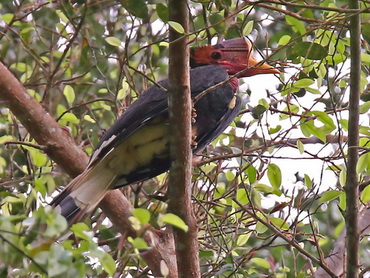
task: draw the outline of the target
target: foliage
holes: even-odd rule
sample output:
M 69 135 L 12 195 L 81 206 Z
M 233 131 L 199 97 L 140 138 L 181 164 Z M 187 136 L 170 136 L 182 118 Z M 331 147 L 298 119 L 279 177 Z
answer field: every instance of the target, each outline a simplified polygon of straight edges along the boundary
M 240 93 L 245 101 L 243 110 L 233 126 L 204 152 L 205 157 L 194 170 L 194 208 L 198 221 L 201 265 L 204 277 L 262 277 L 310 277 L 324 254 L 328 254 L 342 230 L 344 224 L 341 212 L 346 206 L 343 188 L 346 172 L 345 162 L 348 120 L 349 54 L 348 19 L 351 14 L 343 6 L 345 1 L 299 1 L 292 4 L 269 1 L 264 2 L 224 0 L 212 1 L 191 1 L 191 33 L 187 34 L 194 45 L 248 35 L 270 64 L 276 65 L 282 72 L 279 78 L 268 79 L 272 84 L 266 91 L 253 84 L 265 85 L 266 79 L 245 79 Z M 182 25 L 168 20 L 168 8 L 163 1 L 130 0 L 120 1 L 101 1 L 13 1 L 3 1 L 0 5 L 0 57 L 26 87 L 30 95 L 39 101 L 87 153 L 91 154 L 101 135 L 127 106 L 153 82 L 166 77 L 168 25 L 183 33 Z M 43 152 L 8 109 L 0 108 L 0 176 L 1 180 L 0 253 L 0 271 L 2 277 L 41 275 L 45 277 L 95 277 L 99 275 L 131 277 L 148 271 L 139 251 L 148 248 L 142 236 L 148 224 L 161 229 L 167 224 L 186 230 L 187 226 L 174 215 L 166 214 L 166 204 L 157 195 L 164 190 L 166 174 L 124 191 L 136 207 L 131 220 L 139 236 L 122 240 L 98 209 L 88 225 L 79 223 L 72 227 L 73 236 L 59 244 L 54 243 L 66 227 L 66 222 L 46 205 L 58 186 L 66 184 L 69 179 Z M 366 116 L 370 108 L 366 87 L 369 80 L 370 55 L 369 6 L 368 2 L 363 2 L 362 104 L 361 113 Z M 361 156 L 357 168 L 360 181 L 366 186 L 370 164 L 368 150 L 370 130 L 365 116 L 360 125 Z M 363 202 L 370 201 L 370 192 L 367 186 L 361 197 Z M 49 244 L 37 245 L 41 233 Z M 368 263 L 365 252 L 361 256 L 364 264 Z M 301 166 L 298 173 L 293 172 L 296 164 Z M 309 170 L 312 164 L 319 165 L 314 171 Z

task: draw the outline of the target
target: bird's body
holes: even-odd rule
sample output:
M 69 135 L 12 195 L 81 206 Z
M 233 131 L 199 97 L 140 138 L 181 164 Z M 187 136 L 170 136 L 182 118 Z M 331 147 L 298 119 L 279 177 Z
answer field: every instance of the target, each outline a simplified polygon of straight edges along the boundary
M 159 82 L 160 86 L 154 85 L 144 92 L 140 96 L 121 116 L 109 130 L 102 137 L 85 171 L 71 182 L 62 193 L 53 200 L 52 205 L 60 210 L 62 215 L 69 220 L 79 218 L 93 209 L 104 196 L 107 190 L 131 184 L 154 177 L 168 170 L 171 164 L 169 146 L 169 121 L 167 95 L 168 80 Z M 190 71 L 191 94 L 193 99 L 206 90 L 210 90 L 196 101 L 194 105 L 195 113 L 194 122 L 192 128 L 193 137 L 195 144 L 192 152 L 197 153 L 222 133 L 227 126 L 234 120 L 240 109 L 240 98 L 236 96 L 238 81 L 236 77 L 228 78 L 233 73 L 229 69 L 230 65 L 224 66 L 216 63 L 209 65 L 204 61 L 200 61 L 201 66 L 196 67 Z M 217 47 L 209 50 L 214 51 Z

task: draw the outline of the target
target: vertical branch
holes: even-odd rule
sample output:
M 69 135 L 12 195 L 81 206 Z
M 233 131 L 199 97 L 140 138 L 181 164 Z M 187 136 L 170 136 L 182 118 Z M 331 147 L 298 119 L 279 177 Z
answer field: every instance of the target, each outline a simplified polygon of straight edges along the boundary
M 359 106 L 360 90 L 361 62 L 360 55 L 361 51 L 360 30 L 360 14 L 356 13 L 350 18 L 350 45 L 351 61 L 350 84 L 349 117 L 348 144 L 347 177 L 345 189 L 346 193 L 347 210 L 346 211 L 346 227 L 347 231 L 346 246 L 347 255 L 346 258 L 346 268 L 347 270 L 346 277 L 350 278 L 357 277 L 359 272 L 359 259 L 358 255 L 359 249 L 358 207 L 359 200 L 358 177 L 356 171 L 356 167 L 358 159 L 359 122 Z M 351 9 L 359 9 L 359 0 L 350 0 L 349 5 Z
M 170 116 L 171 138 L 170 144 L 172 161 L 169 180 L 169 211 L 175 214 L 185 221 L 189 228 L 187 232 L 174 228 L 174 234 L 176 249 L 178 271 L 179 277 L 200 277 L 199 261 L 198 256 L 198 232 L 196 219 L 192 208 L 191 197 L 191 173 L 192 167 L 191 163 L 192 159 L 191 140 L 191 115 L 192 105 L 190 92 L 189 67 L 189 50 L 187 44 L 187 37 L 170 28 L 169 67 L 169 106 Z M 188 13 L 188 4 L 187 0 L 169 0 L 169 16 L 170 20 L 181 24 L 186 32 L 189 30 L 188 25 L 189 18 Z

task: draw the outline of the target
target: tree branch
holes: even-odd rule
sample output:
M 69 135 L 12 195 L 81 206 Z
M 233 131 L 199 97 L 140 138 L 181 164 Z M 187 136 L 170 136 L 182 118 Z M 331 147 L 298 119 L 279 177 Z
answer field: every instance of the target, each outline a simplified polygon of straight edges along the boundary
M 9 108 L 51 159 L 52 159 L 72 177 L 76 176 L 84 170 L 88 162 L 88 156 L 80 149 L 76 145 L 66 130 L 61 127 L 44 109 L 38 102 L 29 95 L 23 86 L 10 72 L 1 62 L 0 65 L 0 97 L 6 100 Z M 153 228 L 149 228 L 151 235 L 147 233 L 143 236 L 149 246 L 153 247 L 148 251 L 144 252 L 142 256 L 155 276 L 162 276 L 159 261 L 164 260 L 171 274 L 167 277 L 177 277 L 171 273 L 176 273 L 176 269 L 175 256 L 170 251 L 174 249 L 173 242 L 170 236 L 166 235 L 161 231 L 158 231 Z M 127 235 L 136 236 L 136 232 L 127 218 L 131 215 L 132 206 L 119 190 L 115 190 L 108 193 L 99 206 L 115 225 L 122 235 Z
M 290 245 L 294 247 L 302 254 L 308 258 L 315 263 L 321 266 L 325 271 L 331 275 L 331 277 L 338 277 L 332 272 L 333 271 L 329 268 L 320 260 L 300 246 L 298 242 L 292 237 L 291 238 L 282 233 L 280 229 L 270 222 L 267 217 L 265 219 L 261 217 L 256 213 L 252 210 L 249 209 L 238 201 L 236 198 L 233 198 L 233 201 L 237 203 L 241 209 L 247 213 L 255 219 L 260 222 L 264 225 L 271 231 L 288 243 Z
M 346 229 L 344 229 L 339 237 L 338 237 L 334 246 L 331 250 L 329 254 L 325 259 L 326 264 L 332 271 L 334 273 L 339 277 L 343 277 L 344 270 L 344 263 L 346 251 L 345 247 L 347 234 L 346 233 Z M 361 206 L 359 213 L 359 226 L 360 236 L 364 237 L 368 235 L 370 231 L 370 209 L 365 206 Z M 320 267 L 315 273 L 314 276 L 316 278 L 331 278 L 332 276 L 326 272 L 326 270 Z
M 191 199 L 192 194 L 191 187 L 192 161 L 191 138 L 191 117 L 192 105 L 190 91 L 189 66 L 189 51 L 187 41 L 187 36 L 177 33 L 174 29 L 170 28 L 169 67 L 169 106 L 171 138 L 170 145 L 172 162 L 169 179 L 169 188 L 168 192 L 169 200 L 169 211 L 180 217 L 187 224 L 189 228 L 187 232 L 175 228 L 173 229 L 175 241 L 178 271 L 179 277 L 200 277 L 200 272 L 198 251 L 198 233 L 197 222 L 193 210 Z M 169 16 L 170 20 L 180 23 L 183 27 L 186 34 L 189 30 L 188 23 L 188 4 L 187 0 L 169 0 Z
M 360 14 L 355 14 L 350 19 L 350 50 L 351 58 L 350 81 L 349 114 L 348 141 L 348 158 L 346 162 L 347 170 L 347 177 L 344 189 L 346 193 L 346 201 L 347 207 L 345 215 L 347 235 L 346 240 L 346 249 L 347 253 L 346 258 L 346 277 L 351 278 L 358 277 L 359 271 L 359 237 L 358 214 L 359 194 L 358 177 L 356 169 L 358 158 L 359 128 L 359 109 L 360 93 L 361 89 L 360 85 L 361 71 L 361 35 Z M 359 9 L 360 5 L 358 0 L 350 0 L 349 5 L 350 9 Z

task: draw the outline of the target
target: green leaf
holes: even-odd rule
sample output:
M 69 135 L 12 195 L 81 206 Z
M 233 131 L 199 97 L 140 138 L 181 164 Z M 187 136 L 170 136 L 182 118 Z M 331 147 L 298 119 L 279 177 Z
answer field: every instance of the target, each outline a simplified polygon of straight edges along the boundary
M 45 165 L 48 159 L 48 158 L 45 154 L 38 150 L 34 149 L 31 152 L 30 150 L 30 154 L 33 162 L 36 167 L 41 167 Z
M 304 174 L 304 182 L 307 188 L 310 189 L 312 188 L 312 181 L 308 175 L 306 174 Z
M 214 252 L 212 251 L 199 251 L 199 257 L 202 258 L 212 257 L 211 258 L 214 256 Z
M 159 43 L 159 46 L 164 47 L 169 47 L 169 43 L 167 42 L 162 41 L 162 42 Z
M 120 90 L 118 91 L 117 98 L 119 100 L 124 99 L 122 98 L 126 97 L 127 93 L 129 92 L 129 88 L 130 88 L 128 83 L 126 79 L 127 78 L 123 78 L 122 82 L 122 86 Z
M 344 187 L 346 183 L 347 173 L 346 169 L 342 169 L 339 175 L 339 182 L 342 187 Z
M 91 257 L 96 258 L 98 259 L 102 266 L 109 276 L 113 276 L 116 271 L 116 267 L 114 259 L 107 253 L 101 250 L 97 249 L 93 250 L 91 250 L 87 252 L 87 255 Z
M 188 231 L 188 227 L 182 219 L 176 215 L 171 213 L 166 213 L 168 214 L 163 215 L 162 219 L 163 223 L 165 223 L 171 225 L 180 229 L 186 232 Z
M 256 207 L 260 208 L 261 206 L 261 195 L 258 191 L 253 188 L 252 188 L 251 192 L 250 196 L 251 194 L 251 203 Z
M 269 135 L 274 134 L 280 131 L 282 127 L 281 125 L 277 125 L 277 126 L 273 128 L 269 128 L 268 133 L 271 134 Z
M 313 84 L 314 82 L 313 80 L 306 78 L 302 79 L 300 79 L 293 83 L 293 86 L 297 88 L 306 88 Z
M 109 44 L 113 46 L 117 47 L 121 46 L 121 40 L 115 37 L 108 37 L 104 39 L 106 40 L 105 41 Z
M 287 107 L 285 107 L 283 111 L 285 112 L 292 113 L 299 113 L 299 107 L 296 105 L 288 104 Z M 279 119 L 282 120 L 286 119 L 290 117 L 289 115 L 284 113 L 279 115 Z
M 73 114 L 69 112 L 68 112 L 64 114 L 61 119 L 65 120 L 66 121 L 74 124 L 78 124 L 79 122 L 78 118 Z
M 148 7 L 144 0 L 125 0 L 121 1 L 122 4 L 127 11 L 133 15 L 140 18 L 147 19 L 149 16 Z
M 256 181 L 257 175 L 257 171 L 254 166 L 250 164 L 250 166 L 249 164 L 246 170 L 247 175 L 248 173 L 248 179 L 250 184 L 252 184 Z
M 278 45 L 282 46 L 288 44 L 291 39 L 291 36 L 287 35 L 283 35 L 279 40 Z
M 239 236 L 238 237 L 236 242 L 237 246 L 244 246 L 246 244 L 250 237 L 251 233 L 245 233 L 247 234 L 242 234 Z
M 33 27 L 27 27 L 23 29 L 19 32 L 23 35 L 26 34 L 31 31 L 34 31 L 36 29 Z
M 34 180 L 34 186 L 37 192 L 41 194 L 44 198 L 45 197 L 47 193 L 47 189 L 45 185 L 45 181 L 43 180 L 44 179 L 38 178 Z
M 368 138 L 360 138 L 359 141 L 359 146 L 361 147 L 365 147 L 369 148 L 370 146 L 370 139 Z
M 11 65 L 10 68 L 13 69 L 14 69 L 20 72 L 25 72 L 29 70 L 31 68 L 26 64 L 21 62 L 17 62 L 17 63 Z
M 259 221 L 256 223 L 256 227 L 255 230 L 258 234 L 262 234 L 268 230 L 268 227 L 263 224 L 263 223 Z
M 212 24 L 214 29 L 219 33 L 223 33 L 225 30 L 226 29 L 225 18 L 222 13 L 214 13 L 210 15 L 209 18 L 210 23 Z
M 113 276 L 116 271 L 116 266 L 115 261 L 108 253 L 104 252 L 104 254 L 100 259 L 100 261 L 104 269 L 108 274 L 109 276 Z
M 257 221 L 256 225 L 256 229 L 255 229 L 257 233 L 261 234 L 267 231 L 268 229 L 268 227 L 264 225 L 261 221 Z M 256 214 L 259 218 L 260 219 L 261 219 L 267 222 L 267 220 L 266 216 L 262 213 L 258 211 L 257 210 Z
M 300 56 L 311 60 L 321 60 L 325 58 L 328 54 L 328 50 L 324 47 L 319 44 L 310 42 L 299 42 L 293 46 L 291 53 L 288 53 L 288 58 L 291 59 L 295 59 Z
M 85 233 L 91 230 L 89 228 L 85 223 L 80 222 L 80 223 L 73 224 L 70 229 L 75 235 L 75 236 L 85 240 L 89 241 L 91 240 L 90 237 Z
M 266 99 L 263 98 L 259 100 L 258 103 L 260 105 L 264 106 L 266 109 L 267 111 L 270 107 L 270 104 L 268 103 Z
M 107 94 L 108 92 L 107 88 L 102 88 L 98 90 L 98 93 L 101 94 Z
M 57 15 L 61 20 L 62 22 L 67 23 L 69 22 L 69 20 L 61 10 L 57 10 L 55 11 Z
M 243 205 L 245 205 L 249 203 L 249 199 L 246 191 L 244 188 L 241 188 L 237 190 L 237 194 L 236 199 Z
M 1 14 L 0 18 L 3 22 L 4 21 L 5 24 L 9 24 L 13 19 L 14 18 L 14 14 L 12 13 L 6 13 L 2 15 Z
M 75 98 L 75 93 L 73 87 L 69 85 L 66 85 L 64 88 L 63 93 L 66 98 L 68 103 L 71 104 L 72 104 Z
M 303 122 L 301 123 L 300 127 L 303 134 L 307 137 L 311 135 L 311 134 L 315 136 L 324 142 L 326 142 L 326 135 L 323 131 L 322 129 L 316 127 L 314 124 L 313 120 L 309 120 L 311 121 Z
M 150 212 L 146 209 L 141 208 L 137 208 L 132 210 L 132 214 L 139 220 L 142 225 L 144 225 L 148 223 L 150 219 L 151 215 Z
M 202 171 L 207 174 L 216 168 L 214 167 L 217 167 L 217 164 L 215 163 L 207 163 L 209 164 L 202 165 L 201 168 Z
M 298 149 L 301 155 L 302 154 L 304 153 L 304 147 L 303 143 L 299 140 L 298 139 L 296 144 Z
M 282 180 L 281 172 L 280 167 L 275 164 L 269 164 L 268 167 L 267 172 L 268 178 L 271 184 L 274 188 L 279 188 L 281 184 Z
M 368 101 L 366 102 L 360 106 L 360 113 L 363 114 L 368 112 L 370 108 L 370 101 Z
M 267 185 L 259 183 L 258 184 L 254 186 L 255 187 L 253 188 L 259 192 L 264 193 L 272 193 L 275 189 L 274 187 Z
M 10 135 L 2 135 L 4 136 L 0 136 L 0 145 L 4 144 L 9 141 L 15 140 L 15 137 L 14 137 Z
M 368 185 L 368 187 L 367 185 L 363 191 L 362 190 L 361 197 L 361 201 L 366 204 L 367 203 L 370 201 L 370 185 Z
M 339 120 L 339 122 L 344 130 L 348 131 L 348 119 L 341 119 L 343 120 Z
M 269 219 L 273 224 L 281 229 L 285 230 L 289 230 L 289 226 L 284 219 L 279 218 L 275 217 L 270 217 Z
M 365 170 L 369 169 L 370 161 L 370 154 L 368 151 L 368 153 L 361 155 L 358 160 L 356 167 L 356 172 L 359 173 L 360 173 Z
M 314 88 L 308 87 L 304 89 L 308 90 L 307 91 L 313 94 L 321 94 L 320 90 Z
M 296 32 L 301 33 L 299 34 L 304 35 L 306 32 L 305 26 L 303 22 L 300 20 L 288 15 L 286 15 L 285 18 L 287 23 L 292 26 L 292 29 Z
M 48 268 L 47 267 L 48 272 L 48 276 L 51 277 L 62 276 L 62 274 L 66 273 L 68 269 L 68 265 L 72 258 L 71 253 L 65 250 L 62 246 L 58 245 L 52 245 L 50 249 L 50 251 L 47 257 L 48 263 L 47 262 Z
M 345 211 L 346 209 L 346 196 L 345 192 L 341 192 L 343 193 L 339 195 L 339 203 L 338 205 L 341 210 Z
M 262 258 L 252 258 L 251 261 L 258 266 L 266 269 L 270 269 L 270 264 L 267 262 L 268 261 Z
M 149 248 L 147 244 L 143 238 L 138 237 L 134 239 L 132 237 L 128 237 L 128 242 L 130 242 L 130 243 L 133 247 L 134 248 L 141 250 L 145 250 Z
M 156 6 L 156 10 L 159 17 L 163 22 L 168 22 L 169 17 L 168 12 L 168 7 L 166 6 L 162 3 L 158 3 Z
M 326 202 L 330 201 L 339 197 L 342 193 L 342 191 L 334 190 L 329 190 L 331 191 L 327 191 L 321 196 L 320 201 L 321 202 L 323 203 Z
M 361 53 L 361 61 L 368 66 L 370 66 L 370 55 L 365 53 Z
M 259 104 L 253 108 L 252 111 L 252 115 L 255 119 L 259 119 L 260 116 L 267 110 L 265 106 L 260 104 Z
M 184 28 L 183 27 L 180 23 L 173 21 L 168 21 L 168 23 L 170 26 L 172 28 L 177 32 L 180 34 L 184 34 L 185 32 Z
M 252 32 L 254 24 L 254 21 L 250 21 L 244 26 L 246 27 L 244 27 L 242 32 L 243 36 L 247 36 Z
M 225 173 L 225 177 L 227 181 L 231 181 L 235 178 L 235 174 L 233 172 L 229 171 L 228 171 L 226 172 Z
M 327 113 L 320 111 L 312 111 L 311 113 L 318 116 L 317 119 L 327 127 L 329 131 L 328 133 L 335 129 L 336 127 L 336 126 L 332 118 L 329 117 Z
M 96 122 L 90 115 L 86 115 L 82 118 L 85 120 L 91 123 L 95 123 Z

